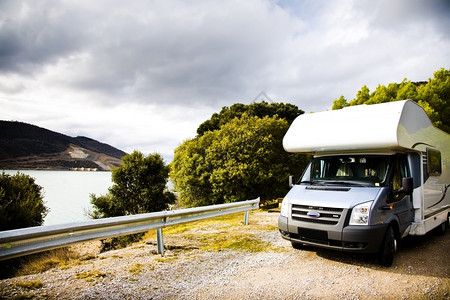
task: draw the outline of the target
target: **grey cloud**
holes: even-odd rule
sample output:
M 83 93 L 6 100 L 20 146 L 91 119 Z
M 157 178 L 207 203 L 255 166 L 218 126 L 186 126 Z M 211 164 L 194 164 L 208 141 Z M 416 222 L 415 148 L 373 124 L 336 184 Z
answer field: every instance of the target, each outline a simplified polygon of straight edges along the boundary
M 449 21 L 442 16 L 448 15 L 448 1 L 431 0 L 430 8 L 418 1 L 345 1 L 332 3 L 316 1 L 248 1 L 242 2 L 220 1 L 134 1 L 130 2 L 92 1 L 69 1 L 0 1 L 0 72 L 16 72 L 25 76 L 29 73 L 40 71 L 61 61 L 67 63 L 62 77 L 51 83 L 81 93 L 93 93 L 93 101 L 100 101 L 95 94 L 109 105 L 125 101 L 134 101 L 142 103 L 221 106 L 252 99 L 262 91 L 273 95 L 273 99 L 295 101 L 302 109 L 310 101 L 329 103 L 343 92 L 338 86 L 348 86 L 351 80 L 359 89 L 365 82 L 359 81 L 380 73 L 379 66 L 393 63 L 399 69 L 404 66 L 394 62 L 399 56 L 403 56 L 411 41 L 396 42 L 382 46 L 390 51 L 380 50 L 380 40 L 392 41 L 398 26 L 430 24 L 442 31 Z M 325 35 L 340 25 L 329 20 L 337 9 L 348 6 L 354 13 L 344 26 L 367 19 L 367 37 L 352 40 L 347 44 L 326 40 L 334 37 Z M 400 80 L 408 76 L 399 71 L 400 77 L 392 80 Z M 427 28 L 419 32 L 426 38 Z M 417 49 L 406 54 L 418 54 Z
M 372 22 L 374 26 L 382 28 L 386 30 L 396 30 L 399 36 L 403 35 L 405 31 L 411 28 L 422 27 L 430 27 L 436 33 L 449 38 L 450 36 L 450 1 L 446 0 L 429 0 L 425 1 L 419 0 L 398 0 L 394 1 L 388 0 L 380 1 L 356 1 L 355 6 L 365 13 Z
M 69 11 L 52 1 L 2 1 L 0 5 L 0 71 L 5 72 L 32 72 L 39 71 L 49 63 L 53 63 L 60 58 L 68 55 L 79 50 L 83 45 L 83 31 L 79 30 L 82 21 L 78 12 Z
M 170 2 L 164 3 L 132 2 L 130 6 L 116 7 L 111 12 L 94 7 L 89 8 L 63 5 L 51 1 L 52 11 L 31 1 L 24 4 L 30 6 L 30 14 L 24 19 L 20 19 L 18 10 L 6 21 L 11 23 L 11 30 L 2 30 L 2 38 L 10 40 L 4 47 L 1 59 L 3 71 L 10 70 L 25 72 L 26 67 L 42 67 L 72 54 L 85 53 L 84 61 L 74 62 L 67 71 L 66 79 L 62 84 L 78 89 L 99 92 L 106 95 L 113 101 L 125 96 L 136 101 L 159 103 L 163 98 L 170 102 L 208 102 L 212 103 L 239 98 L 251 84 L 266 72 L 266 65 L 275 63 L 277 50 L 289 37 L 296 25 L 293 19 L 278 7 L 265 2 L 254 1 L 249 5 L 232 2 Z M 109 2 L 99 2 L 102 6 Z M 53 18 L 47 18 L 52 13 Z

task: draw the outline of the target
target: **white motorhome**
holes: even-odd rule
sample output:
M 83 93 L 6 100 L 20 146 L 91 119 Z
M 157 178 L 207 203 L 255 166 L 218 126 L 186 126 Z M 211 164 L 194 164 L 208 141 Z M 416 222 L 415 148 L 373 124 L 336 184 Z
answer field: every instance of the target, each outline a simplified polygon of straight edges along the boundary
M 298 182 L 292 186 L 282 202 L 278 225 L 282 237 L 290 241 L 295 248 L 310 245 L 332 249 L 365 253 L 379 253 L 380 263 L 388 267 L 392 264 L 398 241 L 407 235 L 423 235 L 435 228 L 444 232 L 448 225 L 450 213 L 450 197 L 446 194 L 450 183 L 450 135 L 434 127 L 423 109 L 410 99 L 382 104 L 353 106 L 338 110 L 300 115 L 294 121 L 283 139 L 283 146 L 287 152 L 311 153 L 314 157 Z

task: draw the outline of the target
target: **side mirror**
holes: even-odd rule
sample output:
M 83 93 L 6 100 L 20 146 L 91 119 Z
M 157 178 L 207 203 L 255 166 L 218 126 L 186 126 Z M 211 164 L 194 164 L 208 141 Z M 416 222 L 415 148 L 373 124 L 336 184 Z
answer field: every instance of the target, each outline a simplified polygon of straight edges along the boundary
M 410 195 L 412 194 L 414 189 L 413 178 L 411 177 L 404 177 L 406 178 L 402 178 L 402 188 L 399 190 L 402 192 L 406 194 L 406 195 Z
M 294 185 L 294 179 L 293 175 L 290 175 L 289 178 L 289 188 L 293 187 Z

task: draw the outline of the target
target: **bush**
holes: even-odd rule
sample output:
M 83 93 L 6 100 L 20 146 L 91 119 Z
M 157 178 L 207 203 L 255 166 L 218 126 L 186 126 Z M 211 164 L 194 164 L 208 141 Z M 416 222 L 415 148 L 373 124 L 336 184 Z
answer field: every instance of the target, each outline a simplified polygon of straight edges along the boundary
M 48 213 L 49 209 L 44 204 L 42 193 L 42 187 L 35 183 L 35 179 L 27 175 L 18 173 L 12 176 L 2 171 L 0 178 L 0 231 L 42 225 L 45 217 Z
M 112 176 L 113 186 L 109 188 L 109 192 L 105 195 L 97 196 L 91 193 L 91 202 L 94 207 L 94 211 L 90 214 L 92 218 L 101 218 L 128 215 L 160 211 L 168 208 L 168 205 L 174 201 L 174 195 L 165 189 L 168 180 L 169 168 L 165 166 L 162 157 L 158 154 L 148 155 L 146 158 L 141 152 L 135 151 L 131 154 L 125 155 L 122 159 L 123 164 L 112 171 Z
M 292 174 L 297 178 L 300 176 L 309 159 L 308 155 L 287 153 L 282 146 L 282 139 L 289 126 L 287 121 L 276 116 L 262 118 L 249 116 L 244 113 L 241 118 L 236 118 L 222 126 L 219 130 L 210 131 L 199 137 L 186 141 L 175 150 L 175 156 L 171 166 L 171 178 L 179 195 L 179 200 L 182 205 L 190 207 L 242 201 L 261 197 L 261 200 L 275 199 L 284 196 L 288 190 L 288 176 Z
M 93 218 L 101 218 L 128 215 L 160 211 L 167 209 L 169 204 L 175 202 L 175 197 L 173 193 L 167 191 L 166 187 L 168 179 L 169 169 L 164 163 L 162 157 L 158 154 L 148 155 L 146 158 L 140 151 L 135 151 L 131 154 L 125 155 L 122 159 L 123 164 L 112 171 L 112 176 L 113 186 L 109 188 L 109 192 L 105 195 L 97 196 L 93 194 L 89 195 L 95 210 L 89 214 Z M 137 241 L 142 237 L 143 233 L 139 233 L 126 236 L 118 237 L 106 240 L 102 240 L 102 252 L 114 249 L 125 247 L 130 244 Z

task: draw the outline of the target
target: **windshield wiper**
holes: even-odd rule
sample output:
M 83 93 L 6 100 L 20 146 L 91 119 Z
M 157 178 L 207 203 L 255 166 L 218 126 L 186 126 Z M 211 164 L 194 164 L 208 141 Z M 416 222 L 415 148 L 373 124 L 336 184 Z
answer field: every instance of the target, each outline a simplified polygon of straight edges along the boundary
M 362 186 L 367 186 L 369 185 L 358 183 L 357 183 L 349 181 L 327 181 L 326 184 L 330 184 L 343 185 Z
M 297 184 L 307 183 L 305 184 L 318 185 L 322 185 L 325 183 L 317 181 L 303 180 L 305 181 L 301 181 Z

